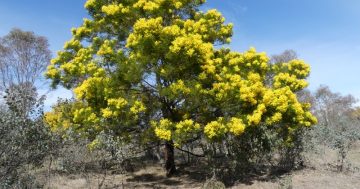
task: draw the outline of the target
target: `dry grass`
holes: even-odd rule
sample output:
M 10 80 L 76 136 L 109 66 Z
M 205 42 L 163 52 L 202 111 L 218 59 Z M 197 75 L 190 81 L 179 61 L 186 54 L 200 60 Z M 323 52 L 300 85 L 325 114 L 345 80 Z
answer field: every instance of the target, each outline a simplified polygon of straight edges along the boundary
M 182 175 L 171 178 L 166 178 L 163 169 L 159 166 L 151 166 L 131 174 L 124 174 L 104 175 L 91 173 L 86 176 L 82 175 L 53 175 L 50 181 L 50 185 L 45 185 L 45 188 L 62 189 L 85 189 L 108 188 L 195 188 L 201 188 L 204 183 L 193 179 L 187 175 Z M 360 185 L 360 173 L 337 173 L 332 171 L 304 169 L 304 170 L 293 172 L 290 176 L 284 175 L 272 180 L 254 180 L 250 182 L 236 184 L 229 188 L 254 189 L 272 189 L 281 188 L 281 185 L 286 177 L 291 177 L 291 183 L 285 183 L 285 186 L 290 184 L 293 188 L 306 189 L 345 189 L 358 188 Z
M 358 173 L 338 173 L 330 171 L 307 170 L 298 173 L 294 173 L 293 178 L 293 184 L 294 188 L 315 189 L 331 189 L 329 188 L 338 189 L 354 189 L 359 188 L 360 184 L 360 174 Z
M 45 188 L 68 189 L 84 189 L 107 188 L 201 188 L 202 183 L 192 179 L 184 175 L 180 176 L 176 176 L 171 178 L 167 178 L 164 171 L 162 167 L 158 165 L 152 165 L 140 170 L 133 173 L 123 174 L 105 174 L 93 173 L 70 175 L 66 175 L 56 174 L 51 177 L 49 184 L 45 185 Z
M 123 174 L 115 169 L 101 170 L 90 170 L 85 173 L 76 173 L 68 174 L 53 170 L 49 181 L 46 169 L 38 172 L 40 182 L 45 183 L 45 188 L 62 189 L 86 189 L 109 188 L 198 188 L 202 188 L 204 182 L 209 176 L 209 168 L 205 167 L 199 168 L 199 166 L 179 166 L 179 174 L 171 178 L 165 177 L 165 172 L 160 164 L 154 163 L 141 162 L 137 167 L 134 172 Z M 267 174 L 250 176 L 247 178 L 241 178 L 229 188 L 254 189 L 300 188 L 309 189 L 344 189 L 359 188 L 360 184 L 360 172 L 358 168 L 360 167 L 360 146 L 358 143 L 348 155 L 350 168 L 344 172 L 340 173 L 335 171 L 336 156 L 336 152 L 327 149 L 321 154 L 309 156 L 310 161 L 309 164 L 310 166 L 304 169 L 287 173 L 272 175 Z

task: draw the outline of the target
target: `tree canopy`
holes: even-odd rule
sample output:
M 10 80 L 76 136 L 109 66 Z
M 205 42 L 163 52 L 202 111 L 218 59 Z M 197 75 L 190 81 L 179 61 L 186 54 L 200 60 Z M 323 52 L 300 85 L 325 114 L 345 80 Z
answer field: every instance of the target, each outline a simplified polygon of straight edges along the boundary
M 300 127 L 308 127 L 318 122 L 310 111 L 310 104 L 298 102 L 296 92 L 308 87 L 306 79 L 310 72 L 310 66 L 303 61 L 297 59 L 272 65 L 268 56 L 264 52 L 258 53 L 254 47 L 243 53 L 232 51 L 223 44 L 230 44 L 232 33 L 232 24 L 226 23 L 224 17 L 216 10 L 200 11 L 199 7 L 206 2 L 201 0 L 89 0 L 84 4 L 91 18 L 85 18 L 81 26 L 72 30 L 72 37 L 53 60 L 47 70 L 46 76 L 53 80 L 53 86 L 61 85 L 74 91 L 76 100 L 64 111 L 64 107 L 57 106 L 45 117 L 54 130 L 62 131 L 71 128 L 84 136 L 94 140 L 97 134 L 103 131 L 112 131 L 118 135 L 124 137 L 144 135 L 149 132 L 171 145 L 179 146 L 194 138 L 205 138 L 210 142 L 220 141 L 228 136 L 240 136 L 249 127 L 255 127 L 260 124 L 272 126 L 281 124 L 283 129 L 291 130 Z

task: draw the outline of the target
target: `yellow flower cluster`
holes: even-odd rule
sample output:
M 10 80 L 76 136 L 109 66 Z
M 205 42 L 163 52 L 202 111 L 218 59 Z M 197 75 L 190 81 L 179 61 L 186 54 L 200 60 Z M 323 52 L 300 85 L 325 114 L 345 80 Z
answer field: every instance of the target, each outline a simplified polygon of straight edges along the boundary
M 62 72 L 64 74 L 63 77 L 64 82 L 71 80 L 75 77 L 82 77 L 87 74 L 89 74 L 87 67 L 88 64 L 91 63 L 92 58 L 92 54 L 93 52 L 91 48 L 83 48 L 85 47 L 78 49 L 75 55 L 71 54 L 72 58 L 70 62 L 66 60 L 71 57 L 70 56 L 68 52 L 58 52 L 59 56 L 51 61 L 51 63 L 48 68 L 50 72 L 45 74 L 47 77 L 54 78 L 61 77 L 59 76 Z M 94 69 L 94 65 L 90 65 L 92 66 L 93 75 L 95 72 L 93 71 L 102 71 L 99 69 Z M 65 45 L 69 47 L 75 48 L 72 43 Z M 63 62 L 60 66 L 56 66 L 59 62 Z
M 79 124 L 75 123 L 74 120 L 74 113 L 76 110 L 80 111 L 80 109 L 86 109 L 86 105 L 85 107 L 83 103 L 78 102 L 74 102 L 64 101 L 65 102 L 61 102 L 55 106 L 54 105 L 52 109 L 50 112 L 46 112 L 44 118 L 45 123 L 48 125 L 51 130 L 51 131 L 56 132 L 60 134 L 65 134 L 65 130 L 66 131 L 71 128 L 76 128 Z M 86 120 L 87 123 L 92 122 L 97 122 L 96 117 L 95 119 L 93 115 L 88 119 L 90 120 Z M 92 113 L 88 111 L 89 115 Z M 79 118 L 79 114 L 77 118 L 78 120 Z M 82 110 L 83 114 L 84 110 Z
M 216 82 L 213 83 L 209 93 L 204 93 L 213 95 L 218 102 L 223 104 L 225 101 L 236 102 L 236 100 L 247 113 L 243 113 L 244 118 L 246 125 L 257 125 L 261 123 L 265 123 L 269 125 L 277 124 L 284 119 L 291 121 L 291 124 L 309 126 L 316 123 L 316 119 L 309 111 L 309 105 L 300 103 L 297 99 L 296 95 L 293 91 L 299 90 L 307 86 L 305 78 L 308 74 L 310 70 L 308 65 L 301 61 L 295 60 L 288 63 L 283 63 L 280 67 L 276 68 L 275 73 L 273 87 L 266 85 L 266 76 L 270 70 L 270 66 L 268 65 L 269 59 L 265 53 L 256 53 L 256 49 L 252 48 L 243 54 L 231 52 L 226 50 L 220 50 L 218 54 L 220 54 L 219 58 L 223 59 L 223 61 L 216 61 L 217 63 L 213 74 Z M 210 128 L 226 128 L 220 122 L 216 121 L 208 124 L 205 128 L 209 139 L 214 138 L 217 136 L 222 136 L 224 132 L 216 132 Z M 239 122 L 240 128 L 245 128 L 245 124 L 241 124 L 241 118 Z M 225 132 L 232 131 L 229 125 L 228 130 L 224 129 Z
M 218 41 L 227 40 L 220 37 L 228 38 L 231 36 L 232 24 L 224 25 L 224 20 L 220 13 L 214 10 L 211 10 L 204 14 L 198 14 L 194 20 L 189 19 L 184 21 L 179 19 L 169 26 L 164 26 L 163 20 L 161 17 L 145 19 L 143 18 L 139 19 L 134 25 L 134 30 L 128 37 L 126 46 L 135 50 L 138 50 L 136 55 L 132 56 L 143 59 L 150 54 L 148 53 L 143 53 L 143 50 L 147 52 L 151 50 L 152 56 L 156 56 L 155 53 L 159 53 L 158 56 L 165 56 L 170 59 L 174 59 L 186 57 L 196 60 L 201 65 L 205 72 L 210 74 L 215 72 L 217 61 L 218 60 L 212 59 L 214 51 L 212 43 Z
M 242 119 L 234 117 L 227 123 L 227 126 L 229 130 L 229 132 L 236 136 L 237 136 L 241 135 L 244 131 L 245 129 L 245 125 L 242 120 Z
M 267 108 L 274 110 L 272 115 L 266 119 L 266 123 L 270 125 L 279 122 L 284 116 L 291 119 L 295 123 L 305 126 L 309 126 L 318 123 L 315 117 L 310 113 L 309 108 L 310 108 L 308 104 L 301 104 L 298 100 L 296 94 L 295 95 L 289 87 L 284 87 L 279 89 L 269 90 L 264 94 L 263 102 Z
M 76 123 L 94 124 L 99 123 L 100 120 L 97 115 L 96 115 L 91 107 L 84 107 L 86 108 L 82 108 L 75 110 L 74 115 L 73 122 Z
M 133 105 L 130 109 L 130 112 L 134 114 L 139 114 L 137 113 L 143 112 L 147 109 L 146 108 L 142 102 L 137 100 L 136 100 Z
M 89 100 L 92 99 L 100 97 L 98 96 L 103 96 L 104 89 L 105 89 L 110 81 L 110 78 L 96 77 L 90 77 L 82 82 L 79 86 L 74 89 L 74 92 L 76 96 L 76 98 L 81 99 L 85 99 Z
M 196 132 L 200 130 L 200 124 L 196 123 L 194 123 L 194 121 L 190 119 L 185 119 L 187 120 L 181 121 L 175 124 L 175 133 L 179 135 L 184 135 L 184 134 Z
M 60 71 L 52 64 L 50 64 L 47 68 L 47 73 L 46 71 L 45 76 L 49 78 L 55 78 L 53 79 L 58 78 L 60 77 Z
M 172 13 L 174 9 L 180 9 L 184 7 L 184 6 L 194 2 L 191 0 L 139 0 L 133 4 L 133 7 L 139 9 L 141 9 L 148 12 L 155 12 L 161 9 L 168 9 L 168 13 Z M 201 4 L 205 2 L 205 0 L 200 0 L 195 3 Z
M 120 110 L 121 109 L 126 106 L 128 102 L 123 98 L 119 97 L 121 98 L 113 99 L 109 99 L 107 100 L 108 104 L 108 106 L 113 107 L 116 109 Z
M 87 74 L 88 74 L 95 77 L 103 77 L 107 74 L 105 74 L 105 69 L 101 67 L 100 67 L 93 62 L 89 62 L 86 67 L 85 69 Z
M 156 17 L 158 18 L 152 18 L 148 19 L 142 18 L 137 21 L 134 25 L 134 32 L 130 34 L 127 40 L 127 47 L 133 47 L 137 46 L 141 42 L 147 38 L 152 38 L 152 36 L 158 34 L 161 30 L 163 28 L 162 25 L 163 19 L 160 17 Z
M 133 6 L 136 8 L 140 8 L 146 11 L 153 11 L 159 9 L 161 5 L 165 0 L 138 0 Z
M 193 120 L 189 119 L 186 119 L 175 124 L 175 127 L 172 136 L 172 140 L 174 141 L 174 145 L 176 146 L 180 146 L 183 143 L 189 140 L 194 138 L 198 134 L 201 132 L 201 127 L 199 123 L 195 123 Z
M 294 91 L 297 91 L 302 89 L 308 86 L 308 82 L 306 80 L 302 79 L 296 79 L 298 78 L 294 75 L 290 75 L 289 73 L 279 73 L 278 75 L 274 76 L 274 85 L 273 83 L 274 88 L 279 88 L 283 87 L 288 86 Z
M 124 110 L 128 104 L 127 100 L 123 98 L 119 97 L 121 98 L 113 98 L 107 99 L 107 107 L 102 109 L 101 111 L 104 118 L 114 118 L 120 115 L 123 110 L 124 112 Z
M 215 59 L 216 67 L 221 69 L 216 70 L 215 77 L 216 81 L 213 85 L 212 94 L 215 95 L 218 101 L 223 101 L 227 99 L 237 97 L 241 102 L 247 103 L 251 105 L 255 105 L 258 103 L 259 97 L 261 97 L 265 91 L 265 87 L 264 82 L 266 73 L 269 69 L 267 65 L 268 59 L 264 53 L 256 53 L 255 49 L 251 47 L 251 49 L 243 54 L 239 53 L 230 52 L 226 50 L 220 50 L 222 61 Z
M 151 123 L 154 128 L 155 134 L 159 139 L 165 140 L 170 141 L 168 140 L 173 140 L 177 145 L 181 144 L 183 140 L 185 140 L 189 137 L 190 137 L 201 130 L 200 124 L 196 123 L 192 120 L 190 119 L 186 119 L 182 121 L 176 123 L 172 122 L 168 119 L 162 119 L 158 122 L 153 121 L 152 123 Z
M 202 40 L 202 36 L 197 34 L 193 35 L 187 35 L 179 37 L 176 38 L 172 43 L 172 44 L 169 49 L 171 53 L 177 54 L 181 51 L 185 52 L 187 56 L 191 57 L 196 53 L 198 57 L 201 57 L 203 62 L 204 61 L 206 60 L 210 61 L 210 59 L 213 53 L 213 47 L 211 43 L 206 43 Z
M 228 132 L 236 136 L 238 136 L 242 134 L 245 130 L 246 126 L 241 118 L 233 117 L 229 120 L 227 121 L 223 118 L 221 117 L 217 119 L 219 120 L 209 122 L 204 128 L 204 133 L 207 138 L 211 141 L 214 141 L 221 140 Z
M 266 119 L 266 123 L 269 125 L 272 125 L 277 123 L 281 121 L 282 117 L 282 114 L 279 112 L 274 113 L 272 116 L 271 116 Z
M 105 40 L 103 44 L 101 46 L 97 53 L 97 54 L 101 56 L 108 55 L 112 55 L 114 53 L 113 48 L 113 43 L 110 42 L 112 41 L 106 40 Z
M 275 110 L 281 113 L 282 113 L 286 112 L 289 105 L 289 101 L 294 99 L 295 96 L 294 95 L 291 91 L 289 87 L 285 87 L 285 88 L 276 89 L 274 90 L 268 89 L 265 93 L 263 98 L 263 102 L 267 107 L 271 107 L 275 108 Z
M 77 40 L 73 38 L 74 39 L 69 40 L 71 41 L 66 42 L 63 48 L 66 49 L 80 49 L 82 46 L 79 40 Z
M 71 125 L 70 120 L 65 119 L 63 118 L 63 114 L 62 112 L 58 112 L 53 111 L 49 112 L 46 112 L 44 116 L 44 120 L 46 124 L 47 123 L 51 130 L 51 131 L 55 132 L 59 132 L 69 129 Z
M 84 7 L 88 9 L 89 9 L 95 5 L 97 0 L 87 0 L 85 3 Z
M 274 81 L 273 85 L 275 88 L 279 88 L 283 87 L 288 86 L 290 87 L 292 91 L 297 91 L 302 89 L 308 86 L 308 82 L 304 79 L 309 75 L 310 71 L 310 66 L 302 61 L 300 60 L 293 60 L 287 63 L 281 63 L 274 66 L 274 70 L 276 74 L 274 77 Z
M 267 53 L 261 52 L 263 53 L 257 53 L 255 48 L 253 47 L 252 46 L 249 50 L 242 55 L 242 62 L 241 62 L 244 66 L 244 67 L 254 71 L 258 73 L 262 76 L 264 76 L 267 71 L 269 70 L 269 66 L 268 65 L 269 59 L 266 54 Z
M 155 126 L 155 134 L 158 138 L 163 140 L 170 141 L 172 138 L 172 131 L 174 127 L 174 125 L 170 120 L 166 119 L 162 119 L 158 122 L 152 121 L 151 124 L 154 128 Z
M 181 2 L 177 1 L 176 2 L 175 0 L 174 5 L 176 9 L 180 9 L 183 5 Z
M 92 32 L 91 31 L 91 30 L 85 27 L 86 26 L 82 26 L 77 28 L 72 28 L 72 30 L 71 30 L 74 36 L 74 38 L 80 38 L 85 35 Z M 71 46 L 66 46 L 65 44 L 64 48 L 66 49 L 70 49 Z
M 244 84 L 242 84 L 239 91 L 240 91 L 239 98 L 241 101 L 247 103 L 251 105 L 256 105 L 258 102 L 259 97 L 263 95 L 264 89 L 265 91 L 263 82 L 257 82 L 252 84 L 252 83 L 248 81 L 244 81 L 243 80 Z
M 229 23 L 231 24 L 224 25 L 225 20 L 221 13 L 214 9 L 210 9 L 212 10 L 209 10 L 205 13 L 199 13 L 195 16 L 195 20 L 186 20 L 184 23 L 184 30 L 188 33 L 196 33 L 202 36 L 202 40 L 206 42 L 214 43 L 216 40 L 221 41 L 225 43 L 229 43 L 232 32 L 233 24 Z
M 170 88 L 170 89 L 173 94 L 185 94 L 185 95 L 190 93 L 191 91 L 191 89 L 186 86 L 182 80 L 179 80 L 171 84 L 169 88 Z
M 181 28 L 177 25 L 170 25 L 172 26 L 167 26 L 163 28 L 162 33 L 163 36 L 166 37 L 174 37 L 178 36 L 183 35 L 185 34 L 183 30 L 181 30 Z
M 252 114 L 247 116 L 249 126 L 250 125 L 258 125 L 260 122 L 264 113 L 266 112 L 266 106 L 263 104 L 259 104 L 255 110 Z
M 102 12 L 103 12 L 108 15 L 116 15 L 120 13 L 127 13 L 131 10 L 127 7 L 124 7 L 121 3 L 119 4 L 113 4 L 102 6 Z
M 206 126 L 204 128 L 204 133 L 206 137 L 210 140 L 214 141 L 215 140 L 219 140 L 228 132 L 228 128 L 227 127 L 223 122 L 224 122 L 223 118 L 219 118 L 219 119 L 215 121 L 211 121 L 210 123 L 206 124 Z
M 118 115 L 118 113 L 111 110 L 111 108 L 105 108 L 101 110 L 102 115 L 104 118 L 108 118 L 117 117 Z
M 74 39 L 81 40 L 83 37 L 88 36 L 92 33 L 96 26 L 96 22 L 95 22 L 92 20 L 85 18 L 84 17 L 83 24 L 83 25 L 77 28 L 72 28 L 71 30 Z M 70 48 L 63 48 L 66 49 L 72 49 Z
M 293 60 L 288 63 L 283 65 L 284 66 L 286 66 L 290 73 L 291 73 L 297 76 L 297 78 L 303 79 L 307 77 L 309 75 L 310 71 L 310 66 L 301 60 Z
M 137 100 L 132 103 L 134 104 L 129 103 L 126 99 L 120 97 L 118 98 L 113 98 L 107 99 L 107 107 L 102 109 L 101 108 L 102 116 L 105 118 L 117 118 L 122 115 L 126 115 L 129 113 L 131 113 L 134 117 L 136 119 L 138 118 L 136 114 L 143 112 L 147 109 L 146 108 L 142 102 Z
M 163 140 L 170 141 L 171 139 L 171 131 L 169 130 L 156 127 L 155 130 L 155 134 L 158 138 Z

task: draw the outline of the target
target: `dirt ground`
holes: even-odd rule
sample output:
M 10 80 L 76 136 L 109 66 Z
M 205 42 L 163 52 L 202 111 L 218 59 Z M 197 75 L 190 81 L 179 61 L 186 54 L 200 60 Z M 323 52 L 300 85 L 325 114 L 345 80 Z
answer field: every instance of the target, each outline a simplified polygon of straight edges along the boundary
M 180 175 L 170 178 L 166 178 L 162 167 L 153 165 L 131 174 L 105 174 L 93 173 L 77 175 L 67 175 L 55 174 L 50 178 L 50 182 L 44 188 L 71 189 L 120 188 L 198 188 L 202 188 L 204 182 L 200 179 L 193 175 L 185 174 Z M 339 173 L 329 170 L 302 169 L 304 170 L 297 171 L 271 179 L 264 179 L 258 178 L 246 182 L 238 183 L 228 188 L 255 189 L 289 188 L 289 187 L 302 189 L 357 189 L 360 185 L 360 172 L 349 172 Z
M 50 177 L 45 176 L 48 175 L 46 171 L 40 172 L 45 188 L 58 189 L 94 189 L 101 188 L 105 189 L 120 188 L 193 188 L 203 188 L 204 184 L 207 179 L 205 175 L 209 175 L 209 169 L 205 167 L 201 169 L 189 166 L 178 166 L 178 174 L 170 178 L 166 178 L 164 168 L 158 163 L 149 164 L 144 162 L 138 169 L 131 173 L 122 174 L 114 170 L 106 170 L 94 171 L 86 173 L 71 174 L 54 171 L 51 172 Z M 227 187 L 231 188 L 252 189 L 276 189 L 280 188 L 311 189 L 356 189 L 360 188 L 360 145 L 350 152 L 348 158 L 348 165 L 352 168 L 341 172 L 336 172 L 336 152 L 326 150 L 322 155 L 316 156 L 308 156 L 311 160 L 306 168 L 288 173 L 273 175 L 258 175 L 237 181 Z
M 241 183 L 231 188 L 257 189 L 263 189 L 284 188 L 288 188 L 291 186 L 295 189 L 358 189 L 360 185 L 360 174 L 348 173 L 337 173 L 329 171 L 322 171 L 305 169 L 300 171 L 295 172 L 290 175 L 288 175 L 281 177 L 277 180 L 271 182 L 267 181 L 255 181 L 249 184 L 245 184 Z M 288 177 L 289 181 L 285 181 Z

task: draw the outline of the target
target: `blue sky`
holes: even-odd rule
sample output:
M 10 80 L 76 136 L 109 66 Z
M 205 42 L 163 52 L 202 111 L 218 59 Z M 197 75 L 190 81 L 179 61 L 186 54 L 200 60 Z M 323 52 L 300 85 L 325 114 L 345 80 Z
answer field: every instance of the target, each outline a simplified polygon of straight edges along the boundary
M 279 53 L 287 49 L 292 49 L 299 53 L 299 57 L 311 65 L 312 69 L 309 88 L 313 90 L 322 84 L 328 85 L 333 91 L 345 94 L 352 94 L 358 98 L 360 98 L 360 11 L 360 0 L 354 0 L 227 0 L 209 0 L 202 8 L 203 10 L 215 8 L 222 12 L 228 22 L 234 23 L 234 34 L 231 46 L 232 50 L 243 51 L 252 46 L 259 51 L 265 51 L 270 55 Z M 0 36 L 7 34 L 12 28 L 16 27 L 26 30 L 30 30 L 49 39 L 51 49 L 54 53 L 62 48 L 65 41 L 71 38 L 70 29 L 80 25 L 83 19 L 87 14 L 83 7 L 85 0 L 0 0 Z M 68 92 L 61 90 L 50 94 L 47 104 L 53 103 L 58 96 L 67 97 L 72 95 Z

